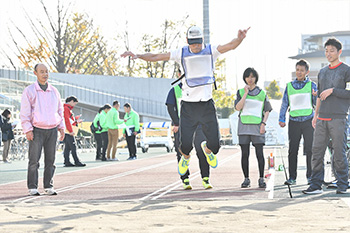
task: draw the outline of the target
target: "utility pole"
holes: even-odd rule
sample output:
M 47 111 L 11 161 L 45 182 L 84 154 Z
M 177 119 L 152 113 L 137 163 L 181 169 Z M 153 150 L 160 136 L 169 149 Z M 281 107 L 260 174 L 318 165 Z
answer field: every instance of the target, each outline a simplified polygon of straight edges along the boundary
M 209 44 L 210 42 L 210 38 L 209 21 L 209 0 L 203 0 L 203 24 L 204 38 L 204 42 L 205 44 Z

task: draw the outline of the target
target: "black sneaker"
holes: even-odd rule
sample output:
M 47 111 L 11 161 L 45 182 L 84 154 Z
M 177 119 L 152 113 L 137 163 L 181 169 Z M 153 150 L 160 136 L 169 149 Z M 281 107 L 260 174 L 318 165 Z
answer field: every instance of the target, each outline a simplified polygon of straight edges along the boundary
M 75 165 L 71 163 L 68 163 L 64 164 L 64 167 L 74 167 Z
M 347 190 L 338 190 L 337 189 L 336 194 L 348 194 Z
M 250 179 L 249 178 L 245 178 L 244 182 L 241 184 L 241 188 L 246 188 L 250 187 Z
M 312 189 L 310 186 L 308 189 L 301 191 L 305 194 L 319 194 L 323 193 L 323 190 L 321 189 Z
M 78 163 L 74 165 L 77 167 L 83 167 L 87 165 L 83 163 L 82 163 Z
M 258 182 L 259 188 L 266 188 L 266 184 L 264 180 L 264 178 L 260 177 L 262 178 L 259 178 Z
M 131 156 L 126 160 L 133 160 L 133 157 Z
M 295 185 L 296 184 L 296 180 L 292 179 L 288 179 L 288 180 L 284 182 L 284 185 Z
M 102 161 L 107 161 L 106 157 L 102 157 L 101 160 Z

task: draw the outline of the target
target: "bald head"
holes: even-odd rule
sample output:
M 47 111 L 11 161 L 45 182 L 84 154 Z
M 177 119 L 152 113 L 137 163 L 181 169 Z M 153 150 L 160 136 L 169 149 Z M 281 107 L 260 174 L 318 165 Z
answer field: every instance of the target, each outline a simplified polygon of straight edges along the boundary
M 47 82 L 49 76 L 48 72 L 48 68 L 44 64 L 40 63 L 38 64 L 36 64 L 34 68 L 34 73 L 37 77 L 38 82 L 42 85 L 45 85 Z

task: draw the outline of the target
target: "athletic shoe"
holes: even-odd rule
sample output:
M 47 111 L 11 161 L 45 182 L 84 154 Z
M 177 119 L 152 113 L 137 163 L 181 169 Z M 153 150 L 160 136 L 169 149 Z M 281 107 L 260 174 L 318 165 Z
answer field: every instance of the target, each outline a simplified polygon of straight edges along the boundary
M 295 185 L 296 184 L 296 180 L 289 178 L 291 179 L 289 179 L 283 183 L 285 184 L 283 185 Z
M 216 155 L 215 156 L 212 152 L 208 154 L 205 150 L 206 146 L 206 141 L 204 141 L 201 143 L 201 147 L 203 151 L 203 152 L 205 155 L 208 163 L 212 168 L 216 168 L 218 165 L 218 161 Z
M 266 184 L 264 180 L 264 178 L 260 177 L 262 178 L 259 178 L 258 182 L 259 188 L 266 188 Z
M 96 160 L 101 160 L 101 157 L 96 157 L 95 161 Z
M 245 178 L 244 182 L 241 184 L 241 188 L 246 188 L 250 187 L 250 179 L 249 178 Z
M 186 190 L 191 190 L 192 188 L 192 187 L 189 182 L 189 179 L 187 178 L 183 180 L 183 188 Z
M 186 159 L 185 160 L 184 156 L 181 156 L 181 158 L 178 164 L 178 172 L 181 176 L 185 174 L 187 172 L 190 160 L 190 158 Z
M 136 160 L 137 158 L 137 156 L 133 156 L 133 160 Z
M 76 167 L 83 167 L 87 165 L 85 164 L 80 162 L 80 163 L 75 164 Z
M 106 157 L 102 157 L 101 160 L 102 161 L 107 161 Z
M 10 165 L 11 162 L 7 160 L 4 160 L 3 163 L 9 163 Z
M 323 193 L 323 190 L 321 189 L 312 189 L 310 186 L 308 189 L 301 191 L 305 194 L 319 194 Z
M 110 160 L 115 161 L 119 161 L 119 159 L 117 158 L 113 158 Z
M 209 179 L 209 177 L 205 177 L 202 179 L 202 183 L 205 189 L 210 189 L 214 187 L 210 184 Z
M 64 167 L 74 167 L 75 165 L 71 163 L 68 163 L 64 164 Z
M 133 160 L 134 159 L 131 155 L 127 160 Z
M 338 190 L 337 189 L 336 194 L 347 194 L 348 193 L 347 190 Z
M 40 196 L 40 194 L 37 189 L 29 189 L 29 195 L 32 196 Z
M 45 189 L 45 194 L 48 195 L 57 195 L 57 192 L 52 188 L 47 188 L 49 189 Z

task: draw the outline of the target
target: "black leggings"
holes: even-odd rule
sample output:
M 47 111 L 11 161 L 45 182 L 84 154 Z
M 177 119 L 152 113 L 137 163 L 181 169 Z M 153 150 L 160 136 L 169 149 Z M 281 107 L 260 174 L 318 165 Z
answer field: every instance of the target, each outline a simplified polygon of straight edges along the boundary
M 250 148 L 250 144 L 240 144 L 241 149 L 242 153 L 241 161 L 241 165 L 245 178 L 248 178 L 249 176 L 249 160 Z M 256 147 L 255 148 L 256 155 L 258 162 L 259 170 L 259 174 L 261 178 L 264 177 L 264 169 L 265 163 L 263 151 L 263 144 L 256 144 L 252 146 Z

